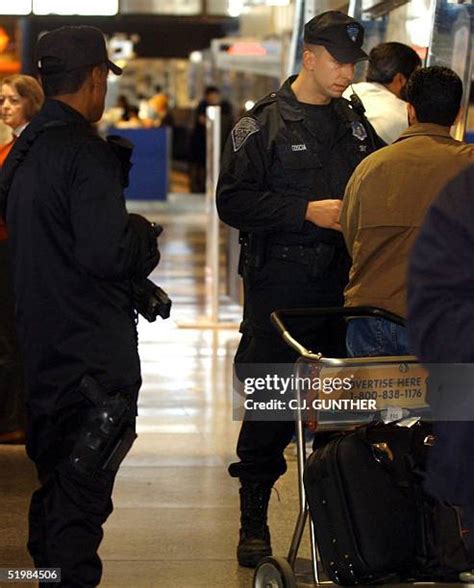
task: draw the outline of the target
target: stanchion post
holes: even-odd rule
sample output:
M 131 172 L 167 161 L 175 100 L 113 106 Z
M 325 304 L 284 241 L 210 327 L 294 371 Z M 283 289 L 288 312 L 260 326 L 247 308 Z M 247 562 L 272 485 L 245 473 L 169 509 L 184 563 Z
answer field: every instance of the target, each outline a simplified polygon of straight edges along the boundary
M 209 287 L 210 317 L 211 322 L 218 323 L 219 319 L 219 259 L 220 255 L 219 222 L 215 201 L 216 192 L 220 166 L 221 142 L 221 106 L 208 106 L 206 110 L 207 156 L 206 200 L 207 204 L 208 226 L 206 245 L 206 256 L 207 262 L 206 275 Z

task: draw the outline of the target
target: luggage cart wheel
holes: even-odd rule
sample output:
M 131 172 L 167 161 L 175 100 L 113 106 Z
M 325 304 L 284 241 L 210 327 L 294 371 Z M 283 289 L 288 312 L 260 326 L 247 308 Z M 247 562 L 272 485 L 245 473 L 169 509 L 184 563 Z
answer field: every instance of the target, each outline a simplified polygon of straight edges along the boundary
M 255 571 L 253 582 L 253 588 L 297 588 L 295 573 L 286 559 L 281 557 L 266 557 L 260 561 Z

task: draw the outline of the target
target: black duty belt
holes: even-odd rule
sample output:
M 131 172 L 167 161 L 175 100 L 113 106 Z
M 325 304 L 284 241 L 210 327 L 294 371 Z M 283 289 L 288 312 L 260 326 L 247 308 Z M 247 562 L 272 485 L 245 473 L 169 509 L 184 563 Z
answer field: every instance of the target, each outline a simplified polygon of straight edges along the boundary
M 332 261 L 337 253 L 337 249 L 334 245 L 330 245 L 325 243 L 320 242 L 310 246 L 291 244 L 286 245 L 282 244 L 268 244 L 267 257 L 270 259 L 277 259 L 308 266 L 312 275 L 317 275 L 325 271 Z

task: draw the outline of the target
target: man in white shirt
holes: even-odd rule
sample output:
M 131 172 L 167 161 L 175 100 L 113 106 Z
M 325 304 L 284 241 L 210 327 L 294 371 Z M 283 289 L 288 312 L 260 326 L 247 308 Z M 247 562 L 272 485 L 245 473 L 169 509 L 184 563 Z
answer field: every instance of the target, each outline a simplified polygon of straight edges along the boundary
M 369 64 L 366 76 L 366 82 L 361 82 L 354 84 L 347 89 L 343 96 L 348 99 L 354 92 L 360 98 L 365 109 L 365 115 L 371 123 L 382 140 L 389 144 L 396 140 L 408 126 L 407 109 L 405 99 L 405 90 L 408 79 L 415 69 L 421 67 L 421 60 L 417 53 L 410 47 L 404 44 L 396 42 L 390 42 L 377 45 L 369 53 Z

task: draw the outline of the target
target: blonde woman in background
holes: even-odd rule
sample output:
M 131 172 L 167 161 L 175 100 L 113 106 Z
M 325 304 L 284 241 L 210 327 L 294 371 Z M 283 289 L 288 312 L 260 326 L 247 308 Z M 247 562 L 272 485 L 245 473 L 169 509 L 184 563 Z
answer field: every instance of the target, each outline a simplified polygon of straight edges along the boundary
M 12 132 L 12 139 L 6 144 L 0 147 L 0 166 L 2 165 L 13 145 L 16 139 L 34 116 L 38 113 L 44 101 L 44 97 L 42 89 L 38 81 L 33 77 L 19 74 L 5 78 L 1 81 L 0 100 L 0 112 L 1 118 L 4 124 L 11 128 Z

